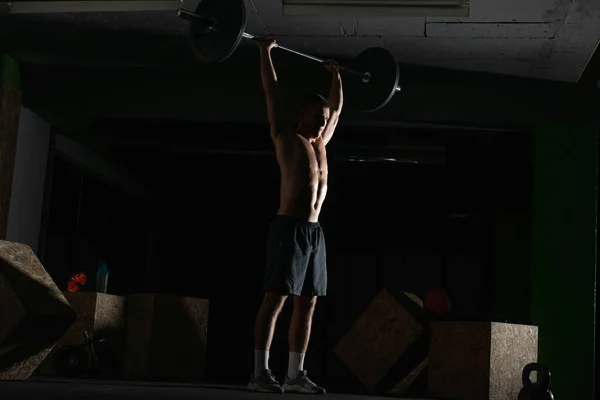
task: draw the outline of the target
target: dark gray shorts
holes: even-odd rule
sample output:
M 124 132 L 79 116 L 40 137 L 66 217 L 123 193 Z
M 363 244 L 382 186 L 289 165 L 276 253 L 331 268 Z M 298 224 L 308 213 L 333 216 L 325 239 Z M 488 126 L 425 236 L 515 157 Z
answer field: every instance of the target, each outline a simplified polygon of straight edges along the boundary
M 292 217 L 277 215 L 271 224 L 267 242 L 267 263 L 263 289 L 267 291 L 275 291 L 282 294 L 322 296 L 326 296 L 327 284 L 326 247 L 323 231 L 319 223 L 303 222 Z

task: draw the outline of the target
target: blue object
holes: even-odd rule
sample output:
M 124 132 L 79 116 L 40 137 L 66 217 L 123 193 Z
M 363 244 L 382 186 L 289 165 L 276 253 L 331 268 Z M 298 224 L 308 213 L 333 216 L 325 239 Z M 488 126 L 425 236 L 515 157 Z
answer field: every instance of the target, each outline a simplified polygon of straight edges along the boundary
M 98 264 L 97 274 L 96 287 L 96 293 L 107 293 L 108 278 L 110 274 L 107 264 L 105 259 L 101 258 Z

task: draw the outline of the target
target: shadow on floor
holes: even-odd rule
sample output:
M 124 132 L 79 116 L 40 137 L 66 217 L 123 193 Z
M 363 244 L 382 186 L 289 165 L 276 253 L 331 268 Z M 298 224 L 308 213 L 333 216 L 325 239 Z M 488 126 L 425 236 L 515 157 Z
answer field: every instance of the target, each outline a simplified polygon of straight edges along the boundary
M 202 385 L 198 384 L 130 381 L 111 381 L 72 379 L 53 379 L 36 377 L 26 381 L 0 381 L 0 397 L 7 400 L 18 399 L 55 400 L 61 399 L 94 400 L 119 399 L 132 400 L 136 399 L 151 400 L 181 400 L 185 399 L 206 400 L 242 400 L 263 399 L 267 396 L 281 396 L 249 392 L 242 386 L 215 384 Z M 377 397 L 353 394 L 335 393 L 329 393 L 321 398 L 340 400 L 377 400 L 390 399 L 387 397 Z M 306 395 L 294 394 L 286 394 L 286 399 L 306 399 Z

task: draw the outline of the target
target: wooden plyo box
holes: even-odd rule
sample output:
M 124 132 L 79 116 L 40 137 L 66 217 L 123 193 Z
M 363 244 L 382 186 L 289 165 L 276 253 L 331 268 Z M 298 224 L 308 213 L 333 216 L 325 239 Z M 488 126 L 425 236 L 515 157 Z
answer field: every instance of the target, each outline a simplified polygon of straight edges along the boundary
M 21 380 L 29 378 L 44 360 L 76 319 L 76 314 L 29 246 L 22 244 L 5 241 L 0 241 L 0 380 Z
M 392 294 L 383 288 L 335 347 L 334 352 L 365 386 L 371 392 L 379 392 L 397 395 L 405 394 L 427 365 L 427 340 L 423 340 L 426 336 L 428 321 L 419 298 L 413 294 L 403 292 Z
M 538 328 L 533 326 L 491 322 L 432 322 L 430 342 L 428 388 L 428 395 L 432 397 L 456 400 L 499 400 L 516 399 L 522 386 L 521 377 L 522 370 L 526 364 L 537 361 L 538 343 Z
M 68 345 L 84 345 L 84 332 L 88 332 L 96 340 L 101 339 L 105 341 L 95 346 L 101 363 L 100 377 L 117 377 L 121 374 L 125 333 L 126 297 L 94 292 L 72 292 L 64 291 L 63 293 L 77 314 L 77 320 L 58 343 L 51 354 L 42 364 L 37 372 L 41 375 L 50 376 L 55 376 L 56 372 L 52 365 L 52 356 L 62 347 Z
M 209 301 L 205 299 L 200 299 L 163 294 L 137 294 L 128 296 L 126 339 L 123 368 L 124 376 L 128 378 L 174 381 L 200 381 L 204 379 Z

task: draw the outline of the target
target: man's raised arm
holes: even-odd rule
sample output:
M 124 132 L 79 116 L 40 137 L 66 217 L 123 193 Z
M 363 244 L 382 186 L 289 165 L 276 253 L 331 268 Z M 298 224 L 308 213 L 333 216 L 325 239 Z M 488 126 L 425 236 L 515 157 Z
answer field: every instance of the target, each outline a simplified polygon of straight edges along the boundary
M 257 43 L 260 49 L 261 75 L 263 89 L 266 99 L 271 138 L 274 140 L 281 134 L 282 130 L 286 128 L 283 121 L 283 112 L 279 90 L 279 86 L 276 73 L 271 58 L 271 50 L 275 45 L 275 41 L 270 39 L 257 39 Z
M 339 70 L 337 68 L 337 62 L 330 60 L 325 63 L 326 68 L 332 75 L 332 82 L 328 100 L 330 111 L 330 116 L 322 135 L 325 146 L 327 144 L 333 135 L 337 125 L 343 106 L 343 93 L 342 82 Z

